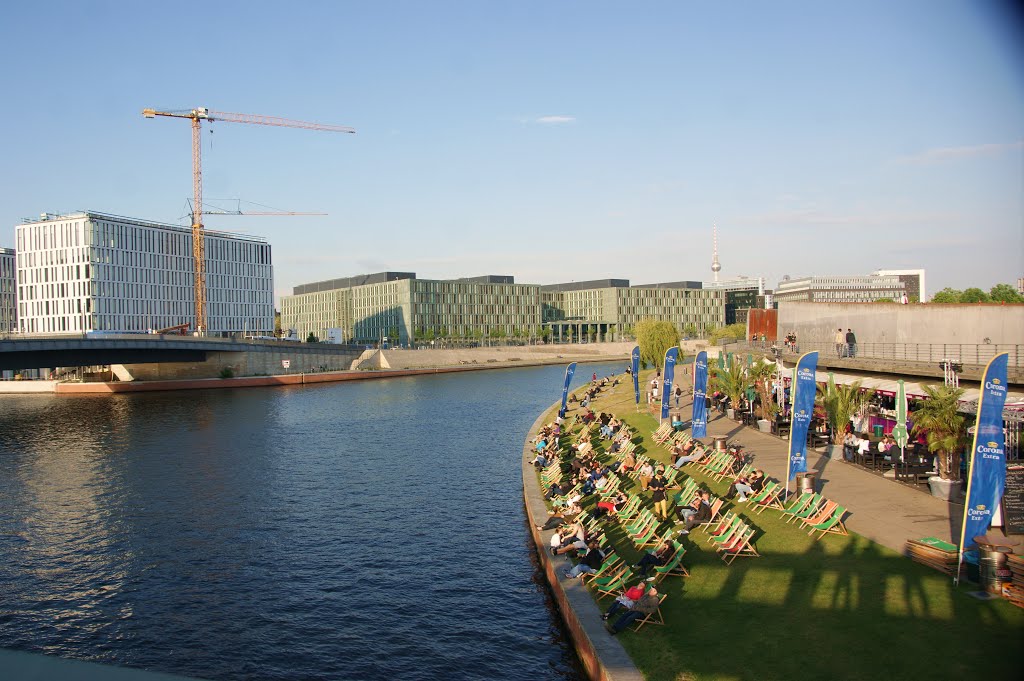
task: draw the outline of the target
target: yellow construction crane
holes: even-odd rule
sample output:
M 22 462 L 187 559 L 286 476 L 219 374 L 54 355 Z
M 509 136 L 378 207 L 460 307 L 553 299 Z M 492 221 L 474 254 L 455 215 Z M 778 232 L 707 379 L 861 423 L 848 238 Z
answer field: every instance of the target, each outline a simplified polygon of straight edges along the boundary
M 199 107 L 190 110 L 160 111 L 150 108 L 144 109 L 142 113 L 147 119 L 159 116 L 190 119 L 192 127 L 193 190 L 192 219 L 193 253 L 195 268 L 195 279 L 194 283 L 196 310 L 195 328 L 198 333 L 205 333 L 207 325 L 204 228 L 202 222 L 203 208 L 202 195 L 201 148 L 201 122 L 206 121 L 210 123 L 217 121 L 298 128 L 325 131 L 355 133 L 352 127 L 320 124 L 268 116 L 214 111 L 204 107 Z

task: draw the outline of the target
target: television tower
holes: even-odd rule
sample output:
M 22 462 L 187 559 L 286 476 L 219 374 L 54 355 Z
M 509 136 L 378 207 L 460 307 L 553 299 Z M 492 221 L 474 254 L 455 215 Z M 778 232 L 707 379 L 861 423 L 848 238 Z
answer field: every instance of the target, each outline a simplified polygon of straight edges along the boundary
M 717 227 L 716 224 L 713 228 L 713 261 L 711 267 L 714 277 L 714 283 L 719 283 L 719 273 L 722 268 L 718 258 L 717 241 Z

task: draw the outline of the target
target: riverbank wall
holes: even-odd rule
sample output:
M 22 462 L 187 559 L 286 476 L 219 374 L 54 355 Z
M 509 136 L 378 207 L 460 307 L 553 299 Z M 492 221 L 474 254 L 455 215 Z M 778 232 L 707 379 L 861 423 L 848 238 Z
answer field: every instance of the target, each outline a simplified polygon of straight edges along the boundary
M 624 344 L 596 344 L 580 353 L 575 346 L 547 346 L 543 351 L 523 352 L 529 348 L 518 347 L 500 348 L 479 348 L 459 350 L 422 350 L 368 351 L 351 363 L 362 368 L 331 371 L 305 371 L 295 368 L 281 374 L 224 378 L 212 378 L 205 376 L 170 378 L 153 378 L 149 380 L 80 382 L 44 381 L 0 381 L 0 394 L 27 394 L 46 393 L 69 394 L 104 394 L 136 392 L 301 385 L 360 380 L 372 380 L 457 372 L 530 367 L 556 364 L 622 361 L 624 371 L 630 350 L 621 351 Z M 132 365 L 126 368 L 134 374 L 135 369 L 148 365 Z M 158 371 L 147 375 L 161 376 Z
M 540 415 L 531 427 L 523 444 L 522 469 L 524 504 L 529 528 L 545 578 L 557 604 L 561 618 L 572 639 L 578 656 L 591 681 L 642 681 L 643 676 L 618 640 L 605 631 L 599 606 L 579 580 L 565 579 L 561 574 L 573 564 L 563 556 L 553 556 L 548 549 L 553 530 L 539 530 L 548 521 L 547 508 L 537 475 L 531 463 L 534 451 L 532 441 L 551 412 L 550 408 Z

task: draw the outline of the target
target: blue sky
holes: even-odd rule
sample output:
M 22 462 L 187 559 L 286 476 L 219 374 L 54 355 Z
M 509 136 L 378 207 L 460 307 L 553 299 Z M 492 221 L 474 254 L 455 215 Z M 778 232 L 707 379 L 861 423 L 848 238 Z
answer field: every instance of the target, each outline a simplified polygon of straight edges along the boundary
M 1019 16 L 998 2 L 964 0 L 811 2 L 463 2 L 138 3 L 78 2 L 18 3 L 6 8 L 0 35 L 3 140 L 0 151 L 0 245 L 13 246 L 14 228 L 24 216 L 86 209 L 183 224 L 191 191 L 190 130 L 186 121 L 142 118 L 141 108 L 183 109 L 199 107 L 353 126 L 355 136 L 222 122 L 204 134 L 204 194 L 209 199 L 232 198 L 288 210 L 329 212 L 327 217 L 207 217 L 207 228 L 263 235 L 273 244 L 278 295 L 299 283 L 388 269 L 435 279 L 495 273 L 537 283 L 616 277 L 638 282 L 711 279 L 712 224 L 718 224 L 723 277 L 764 276 L 771 287 L 784 275 L 864 274 L 881 267 L 925 267 L 930 290 L 1011 282 L 1024 275 L 1024 50 Z

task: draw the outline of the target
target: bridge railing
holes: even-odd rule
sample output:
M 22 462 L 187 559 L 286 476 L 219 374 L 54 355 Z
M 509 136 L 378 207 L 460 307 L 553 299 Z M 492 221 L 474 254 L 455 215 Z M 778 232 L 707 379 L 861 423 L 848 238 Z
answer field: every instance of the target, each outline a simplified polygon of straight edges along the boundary
M 995 356 L 1004 352 L 1008 354 L 1008 366 L 1018 368 L 1024 367 L 1024 344 L 982 344 L 916 343 L 856 343 L 852 357 L 859 359 L 874 359 L 892 361 L 905 361 L 938 364 L 946 359 L 963 364 L 984 366 Z M 810 343 L 798 342 L 796 350 L 800 353 L 818 351 L 822 356 L 841 357 L 850 357 L 849 348 L 844 345 L 841 355 L 835 342 L 822 342 Z M 773 343 L 750 342 L 746 341 L 728 345 L 727 350 L 736 352 L 771 349 Z M 777 341 L 773 345 L 786 353 L 787 350 L 781 342 Z

